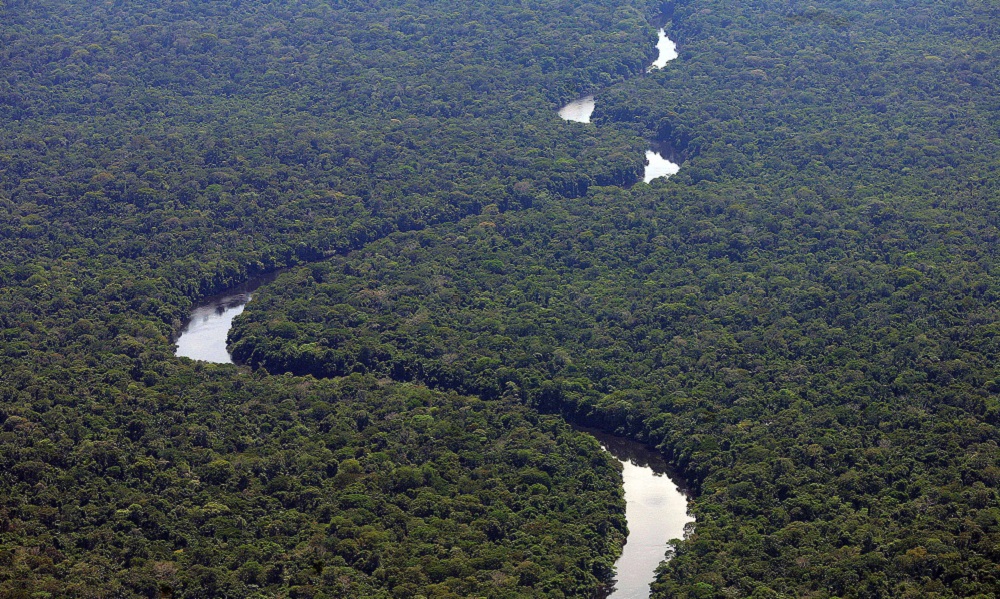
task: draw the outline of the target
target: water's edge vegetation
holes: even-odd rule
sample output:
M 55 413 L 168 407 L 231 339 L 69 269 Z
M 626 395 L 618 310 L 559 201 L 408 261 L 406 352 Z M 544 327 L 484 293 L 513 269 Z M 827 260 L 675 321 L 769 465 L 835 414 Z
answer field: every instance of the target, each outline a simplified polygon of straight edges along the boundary
M 625 549 L 613 565 L 614 581 L 601 596 L 610 599 L 648 597 L 648 587 L 655 578 L 655 570 L 667 553 L 668 541 L 685 537 L 687 523 L 695 521 L 688 514 L 686 485 L 655 450 L 636 442 L 591 428 L 578 428 L 583 432 L 596 438 L 604 449 L 623 465 L 625 512 L 628 534 L 624 540 Z M 237 287 L 204 300 L 194 308 L 189 322 L 202 318 L 212 323 L 197 330 L 185 326 L 178 341 L 177 356 L 215 363 L 233 363 L 226 349 L 226 340 L 232 320 L 251 299 L 253 290 L 276 279 L 276 274 L 257 278 Z M 196 338 L 184 341 L 185 336 Z
M 1000 373 L 996 327 L 1000 296 L 997 274 L 999 39 L 991 4 L 826 0 L 806 6 L 780 1 L 533 1 L 160 3 L 144 0 L 118 4 L 7 1 L 0 5 L 0 551 L 0 596 L 587 597 L 608 581 L 626 526 L 615 461 L 565 422 L 587 423 L 651 444 L 684 473 L 698 526 L 657 573 L 652 597 L 986 597 L 998 594 Z M 256 294 L 232 330 L 232 350 L 247 368 L 175 358 L 172 342 L 194 300 L 282 266 L 292 268 Z M 684 157 L 679 173 L 640 185 L 651 139 Z M 591 125 L 565 124 L 556 108 L 595 93 Z M 656 55 L 658 17 L 681 55 L 664 69 L 646 70 Z
M 669 539 L 684 536 L 683 522 L 687 517 L 687 502 L 668 479 L 667 485 L 658 483 L 658 478 L 666 474 L 665 466 L 646 454 L 642 446 L 589 428 L 587 433 L 597 437 L 608 451 L 626 466 L 625 496 L 629 535 L 625 540 L 627 549 L 614 564 L 615 583 L 609 586 L 607 598 L 648 596 L 648 587 L 655 577 L 655 569 L 663 558 Z M 279 273 L 275 272 L 261 276 L 201 301 L 184 323 L 177 339 L 177 356 L 215 363 L 233 363 L 227 348 L 227 339 L 233 318 L 239 315 L 252 297 L 252 292 L 262 285 L 273 282 Z M 645 181 L 676 173 L 677 165 L 662 158 L 658 152 L 646 150 L 647 163 Z M 569 103 L 559 111 L 560 117 L 572 121 L 587 122 L 595 104 L 592 96 Z M 661 68 L 676 55 L 673 44 L 660 29 L 657 49 L 660 53 L 650 69 Z M 649 502 L 669 511 L 657 513 L 642 502 Z M 682 520 L 679 528 L 664 524 Z M 649 467 L 652 461 L 658 468 Z M 658 532 L 663 538 L 655 538 Z
M 253 292 L 259 287 L 275 280 L 279 273 L 275 271 L 267 274 L 255 277 L 234 287 L 200 300 L 181 324 L 175 339 L 176 347 L 175 355 L 195 360 L 216 363 L 233 363 L 227 347 L 229 330 L 233 319 L 241 313 L 244 307 L 252 298 Z
M 643 599 L 649 596 L 649 587 L 656 577 L 656 570 L 666 556 L 672 551 L 671 542 L 686 537 L 695 520 L 688 513 L 688 491 L 679 476 L 655 449 L 628 439 L 586 428 L 577 428 L 595 437 L 607 451 L 623 465 L 623 487 L 626 503 L 626 518 L 629 532 L 622 554 L 615 563 L 615 581 L 605 597 L 609 599 Z
M 656 179 L 669 177 L 679 171 L 680 165 L 675 162 L 678 158 L 677 152 L 673 148 L 669 141 L 661 140 L 655 140 L 651 143 L 652 147 L 645 152 L 646 164 L 642 178 L 642 182 L 649 183 Z M 596 107 L 596 98 L 592 95 L 574 100 L 559 109 L 558 113 L 561 118 L 571 122 L 590 123 L 592 115 Z M 658 36 L 657 49 L 658 55 L 651 65 L 647 68 L 647 72 L 664 68 L 668 62 L 677 58 L 676 45 L 667 35 L 664 28 L 660 28 L 657 32 Z

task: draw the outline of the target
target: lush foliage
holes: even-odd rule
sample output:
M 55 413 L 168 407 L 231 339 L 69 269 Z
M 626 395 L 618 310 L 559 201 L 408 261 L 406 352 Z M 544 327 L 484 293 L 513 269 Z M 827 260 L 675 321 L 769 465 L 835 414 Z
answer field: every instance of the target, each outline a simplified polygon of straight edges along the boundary
M 489 402 L 356 376 L 334 382 L 278 377 L 235 376 L 232 367 L 189 368 L 182 364 L 151 389 L 132 384 L 50 400 L 19 397 L 21 407 L 4 409 L 2 470 L 4 475 L 0 588 L 5 596 L 138 594 L 216 596 L 389 596 L 488 597 L 585 595 L 606 579 L 624 528 L 623 512 L 608 514 L 607 505 L 619 503 L 615 466 L 590 437 L 572 432 L 555 417 L 540 417 L 516 403 Z M 18 539 L 31 538 L 30 546 L 17 546 Z
M 640 6 L 601 1 L 581 8 L 567 2 L 508 3 L 142 2 L 123 4 L 10 1 L 0 5 L 0 304 L 0 595 L 181 596 L 522 596 L 585 595 L 606 581 L 622 540 L 622 501 L 614 468 L 595 443 L 511 400 L 489 401 L 364 379 L 329 383 L 294 377 L 253 377 L 233 367 L 205 367 L 171 357 L 171 338 L 195 298 L 261 272 L 361 246 L 392 231 L 417 229 L 460 218 L 492 203 L 511 209 L 529 206 L 539 197 L 581 195 L 592 182 L 634 182 L 641 169 L 641 141 L 633 131 L 567 127 L 554 115 L 558 102 L 640 73 L 653 51 L 654 32 Z
M 537 212 L 480 214 L 459 224 L 381 241 L 346 259 L 288 274 L 289 286 L 272 289 L 234 330 L 235 352 L 269 369 L 335 376 L 356 370 L 488 396 L 515 391 L 534 405 L 563 412 L 572 419 L 652 440 L 680 465 L 701 494 L 693 504 L 699 525 L 662 572 L 656 591 L 663 596 L 992 596 L 1000 585 L 995 572 L 1000 526 L 997 498 L 998 433 L 996 310 L 999 297 L 993 246 L 997 240 L 996 40 L 987 6 L 973 3 L 960 10 L 934 3 L 830 3 L 802 10 L 772 2 L 743 7 L 708 2 L 677 5 L 671 32 L 680 41 L 681 58 L 662 72 L 613 89 L 598 107 L 598 123 L 622 122 L 673 144 L 688 160 L 671 181 L 623 190 L 592 188 L 585 198 L 536 204 Z
M 0 86 L 0 181 L 6 214 L 0 232 L 7 264 L 31 257 L 57 258 L 71 250 L 85 250 L 134 269 L 144 266 L 191 294 L 220 289 L 250 273 L 357 247 L 390 231 L 412 229 L 474 213 L 490 202 L 506 207 L 530 205 L 536 194 L 580 195 L 592 181 L 624 184 L 638 179 L 642 166 L 640 138 L 614 131 L 561 127 L 553 108 L 573 95 L 641 72 L 653 50 L 654 31 L 636 8 L 609 2 L 599 5 L 443 2 L 405 4 L 357 2 L 332 5 L 318 1 L 285 3 L 131 2 L 128 9 L 100 3 L 19 3 L 5 8 L 0 59 L 7 65 Z M 218 262 L 205 267 L 206 253 Z
M 1000 592 L 998 306 L 998 13 L 988 2 L 830 0 L 818 2 L 692 0 L 664 6 L 681 58 L 646 76 L 657 6 L 606 2 L 216 3 L 6 3 L 0 35 L 5 77 L 0 83 L 0 444 L 0 581 L 6 594 L 195 593 L 209 586 L 235 594 L 437 596 L 586 595 L 604 578 L 622 533 L 617 477 L 594 445 L 536 409 L 653 442 L 683 471 L 695 489 L 698 527 L 660 571 L 657 597 L 990 597 Z M 169 339 L 193 298 L 259 272 L 297 263 L 253 302 L 232 333 L 233 349 L 255 372 L 172 359 Z M 637 186 L 645 137 L 669 142 L 686 161 L 670 181 Z M 560 101 L 598 90 L 596 127 L 563 123 L 553 114 Z

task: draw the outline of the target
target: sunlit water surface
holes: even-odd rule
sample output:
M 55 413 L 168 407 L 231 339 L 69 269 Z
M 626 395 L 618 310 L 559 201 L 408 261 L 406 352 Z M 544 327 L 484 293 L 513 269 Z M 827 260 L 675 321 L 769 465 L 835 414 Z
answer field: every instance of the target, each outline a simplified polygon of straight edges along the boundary
M 656 179 L 668 177 L 679 172 L 680 165 L 669 159 L 675 157 L 672 153 L 668 154 L 657 147 L 653 147 L 645 153 L 646 163 L 643 179 L 645 183 L 649 183 Z M 560 117 L 567 121 L 585 123 L 590 123 L 592 115 L 595 109 L 595 96 L 589 96 L 572 101 L 561 108 L 558 113 Z M 664 68 L 668 62 L 677 58 L 676 44 L 667 37 L 665 30 L 661 28 L 658 32 L 658 56 L 647 71 Z
M 695 520 L 688 513 L 688 495 L 661 455 L 643 444 L 589 429 L 581 429 L 595 437 L 607 451 L 622 463 L 627 522 L 629 533 L 622 554 L 615 565 L 616 573 L 615 585 L 608 595 L 608 599 L 648 599 L 650 592 L 649 586 L 655 578 L 655 570 L 665 558 L 670 539 L 683 539 L 686 526 Z
M 573 122 L 589 123 L 593 112 L 595 108 L 595 101 L 594 96 L 588 96 L 571 102 L 560 109 L 558 114 L 562 119 Z
M 658 30 L 658 39 L 657 48 L 659 52 L 658 57 L 648 69 L 650 71 L 665 67 L 668 62 L 677 58 L 678 54 L 676 50 L 676 44 L 668 38 L 664 29 Z
M 174 355 L 212 363 L 232 363 L 232 359 L 227 349 L 227 337 L 234 318 L 241 313 L 252 297 L 252 292 L 263 284 L 274 280 L 277 274 L 273 274 L 257 278 L 221 294 L 206 298 L 194 308 L 176 340 L 177 349 Z
M 644 172 L 644 182 L 649 183 L 658 178 L 670 176 L 680 171 L 680 165 L 671 161 L 652 149 L 645 153 L 647 163 Z

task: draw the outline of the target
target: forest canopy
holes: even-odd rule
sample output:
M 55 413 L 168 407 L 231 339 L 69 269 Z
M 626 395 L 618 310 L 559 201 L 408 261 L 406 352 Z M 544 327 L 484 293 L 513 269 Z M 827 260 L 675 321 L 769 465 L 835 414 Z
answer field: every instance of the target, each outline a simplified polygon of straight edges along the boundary
M 0 10 L 0 492 L 0 594 L 50 595 L 371 597 L 588 596 L 608 580 L 624 534 L 619 474 L 593 439 L 568 429 L 566 420 L 652 443 L 681 470 L 693 489 L 697 526 L 658 573 L 653 597 L 989 597 L 1000 592 L 997 314 L 999 13 L 989 2 L 722 2 L 294 2 L 7 2 Z M 193 301 L 257 274 L 292 267 L 259 293 L 230 333 L 239 366 L 211 366 L 173 357 L 172 339 Z M 672 146 L 683 168 L 669 179 L 640 184 L 644 151 L 652 140 Z M 592 92 L 598 97 L 592 125 L 562 122 L 555 114 L 561 103 Z M 647 74 L 660 23 L 678 44 L 679 59 Z

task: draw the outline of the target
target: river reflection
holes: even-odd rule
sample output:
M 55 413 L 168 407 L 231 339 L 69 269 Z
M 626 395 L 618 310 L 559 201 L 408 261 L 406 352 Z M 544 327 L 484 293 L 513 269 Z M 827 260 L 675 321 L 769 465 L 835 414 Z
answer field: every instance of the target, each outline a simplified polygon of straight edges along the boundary
M 647 150 L 645 155 L 647 163 L 644 172 L 644 182 L 649 183 L 655 179 L 663 177 L 668 177 L 679 172 L 680 166 L 659 154 L 653 150 Z
M 653 143 L 650 150 L 646 150 L 646 166 L 644 172 L 644 182 L 649 183 L 657 178 L 668 177 L 680 171 L 680 165 L 673 160 L 677 159 L 676 153 L 668 146 Z M 659 53 L 658 57 L 649 68 L 649 71 L 665 67 L 668 62 L 678 57 L 675 43 L 667 37 L 665 30 L 661 28 L 658 32 L 659 39 L 657 46 Z
M 659 142 L 652 142 L 650 149 L 646 151 L 646 163 L 643 179 L 645 183 L 649 183 L 655 179 L 663 177 L 668 177 L 680 171 L 679 158 L 676 151 L 669 143 Z
M 657 49 L 659 53 L 657 58 L 648 69 L 648 71 L 665 67 L 668 61 L 675 59 L 679 56 L 676 50 L 676 44 L 667 37 L 665 30 L 661 28 L 658 31 L 658 38 Z
M 558 113 L 561 118 L 568 121 L 586 123 L 590 123 L 591 116 L 595 108 L 595 101 L 594 96 L 588 96 L 571 102 L 560 109 Z
M 616 577 L 615 584 L 607 599 L 648 599 L 650 592 L 649 585 L 654 581 L 656 568 L 664 560 L 670 539 L 683 539 L 686 524 L 695 521 L 687 512 L 688 497 L 684 488 L 674 480 L 679 480 L 659 453 L 640 443 L 589 429 L 581 429 L 594 436 L 609 453 L 622 462 L 627 521 L 629 532 L 622 554 L 616 563 Z
M 233 288 L 221 294 L 206 298 L 195 307 L 180 332 L 176 342 L 177 349 L 174 355 L 212 363 L 233 363 L 227 348 L 227 337 L 234 318 L 241 313 L 252 297 L 252 292 L 263 284 L 273 281 L 278 276 L 274 273 L 256 278 L 242 285 Z

